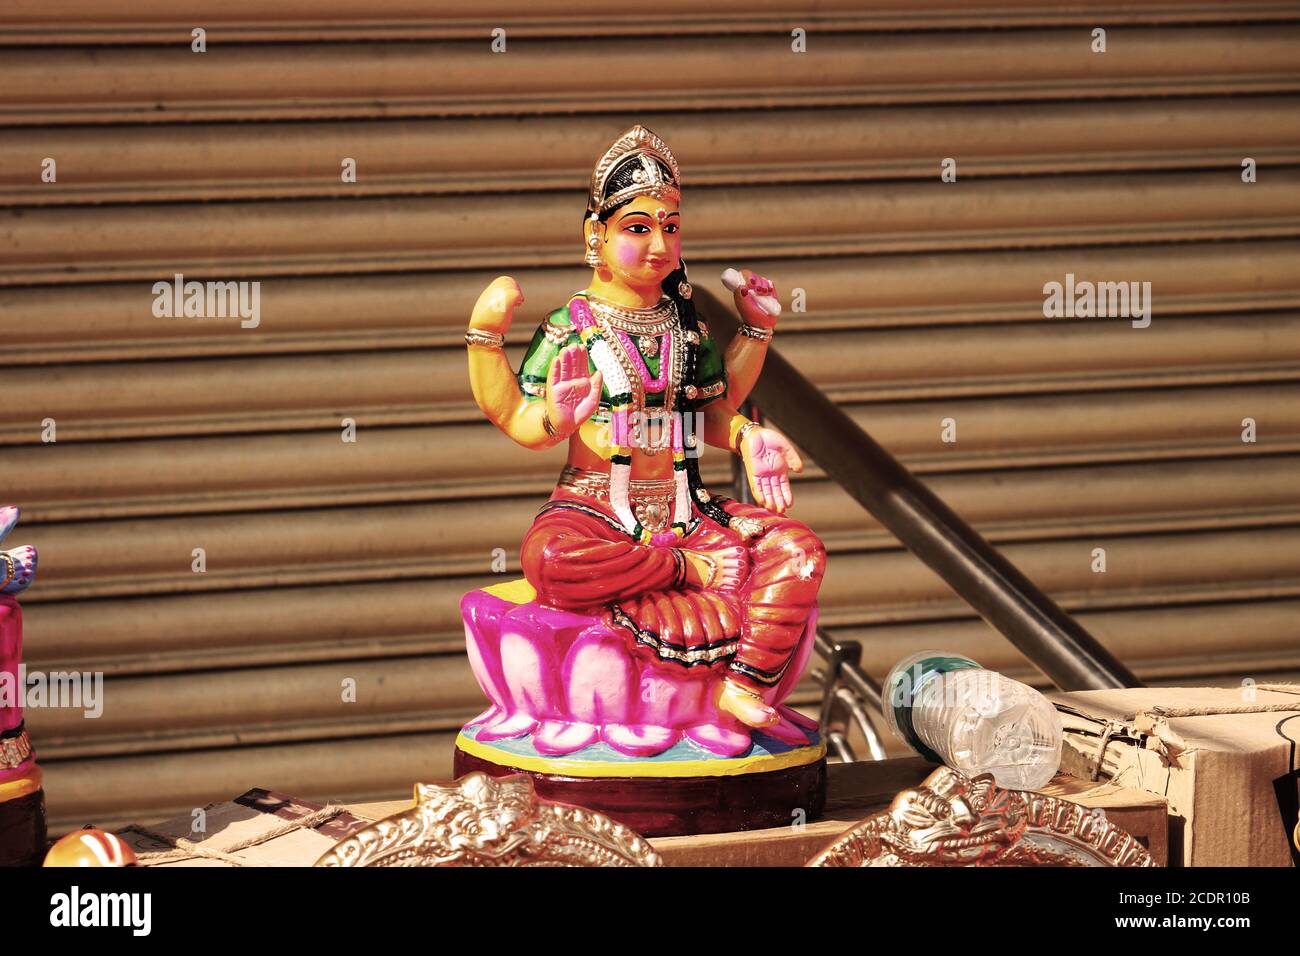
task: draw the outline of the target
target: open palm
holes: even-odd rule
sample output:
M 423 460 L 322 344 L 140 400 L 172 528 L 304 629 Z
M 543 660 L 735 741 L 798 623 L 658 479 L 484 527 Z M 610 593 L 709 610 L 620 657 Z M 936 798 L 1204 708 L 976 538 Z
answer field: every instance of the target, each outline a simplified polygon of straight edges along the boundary
M 588 359 L 586 350 L 580 345 L 574 344 L 563 349 L 552 363 L 548 374 L 547 401 L 548 417 L 558 433 L 566 436 L 574 431 L 594 413 L 602 391 L 602 373 L 598 370 L 588 377 Z
M 792 495 L 788 472 L 801 472 L 803 468 L 802 460 L 786 437 L 773 429 L 761 427 L 750 430 L 746 435 L 740 450 L 748 475 L 750 487 L 756 502 L 763 507 L 780 514 L 792 504 Z

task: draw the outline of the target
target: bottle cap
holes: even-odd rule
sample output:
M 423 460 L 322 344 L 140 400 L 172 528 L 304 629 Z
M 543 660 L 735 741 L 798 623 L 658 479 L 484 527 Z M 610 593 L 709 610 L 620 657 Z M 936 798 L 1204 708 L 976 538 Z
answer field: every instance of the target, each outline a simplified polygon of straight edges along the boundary
M 957 653 L 938 650 L 927 650 L 912 654 L 896 663 L 887 676 L 882 688 L 882 714 L 890 729 L 920 754 L 933 762 L 944 763 L 943 759 L 926 745 L 915 731 L 912 718 L 913 702 L 923 686 L 931 680 L 945 673 L 966 669 L 982 669 L 978 663 Z

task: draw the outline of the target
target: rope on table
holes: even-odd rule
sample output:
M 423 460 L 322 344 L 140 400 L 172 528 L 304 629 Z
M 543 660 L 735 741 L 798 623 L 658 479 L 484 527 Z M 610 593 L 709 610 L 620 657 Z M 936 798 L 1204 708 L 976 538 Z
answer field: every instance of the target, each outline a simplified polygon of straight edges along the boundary
M 331 804 L 295 820 L 287 821 L 268 831 L 240 841 L 222 849 L 209 848 L 183 837 L 168 836 L 141 825 L 129 824 L 121 832 L 132 831 L 172 847 L 166 850 L 137 852 L 137 858 L 142 867 L 198 858 L 218 860 L 234 866 L 251 867 L 269 866 L 235 855 L 240 851 L 288 834 L 300 829 L 311 829 L 331 819 L 344 811 L 344 807 Z

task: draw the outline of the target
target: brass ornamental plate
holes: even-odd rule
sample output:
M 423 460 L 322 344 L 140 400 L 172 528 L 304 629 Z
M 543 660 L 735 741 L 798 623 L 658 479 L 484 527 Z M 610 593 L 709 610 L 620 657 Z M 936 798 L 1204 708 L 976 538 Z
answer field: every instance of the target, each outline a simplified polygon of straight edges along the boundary
M 971 779 L 945 766 L 933 772 L 918 788 L 903 791 L 894 798 L 888 810 L 867 819 L 843 834 L 806 864 L 815 867 L 1014 866 L 1097 866 L 1150 867 L 1156 865 L 1144 847 L 1131 835 L 1110 823 L 1103 813 L 1062 799 L 1031 792 L 1003 790 L 988 774 Z
M 658 866 L 663 864 L 649 844 L 632 830 L 600 814 L 585 809 L 539 801 L 530 778 L 520 775 L 496 778 L 475 771 L 450 785 L 416 784 L 414 807 L 376 822 L 339 842 L 316 862 L 317 867 L 562 866 Z

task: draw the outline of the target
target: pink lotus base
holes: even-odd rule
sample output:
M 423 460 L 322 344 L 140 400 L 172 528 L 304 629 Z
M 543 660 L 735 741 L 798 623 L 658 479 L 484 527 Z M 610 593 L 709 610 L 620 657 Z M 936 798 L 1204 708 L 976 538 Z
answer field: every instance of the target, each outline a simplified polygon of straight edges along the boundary
M 751 730 L 717 709 L 714 703 L 723 670 L 658 661 L 650 650 L 637 645 L 626 631 L 606 625 L 598 616 L 554 609 L 534 602 L 519 605 L 480 589 L 466 594 L 461 603 L 471 667 L 491 706 L 469 724 L 482 724 L 475 739 L 482 742 L 532 735 L 534 748 L 542 755 L 570 755 L 602 740 L 619 753 L 635 757 L 652 757 L 687 739 L 717 757 L 738 757 L 751 748 Z M 783 715 L 780 722 L 761 733 L 793 746 L 803 746 L 815 739 L 816 723 L 783 705 L 798 679 L 812 651 L 818 613 L 814 607 L 784 678 L 762 696 Z

